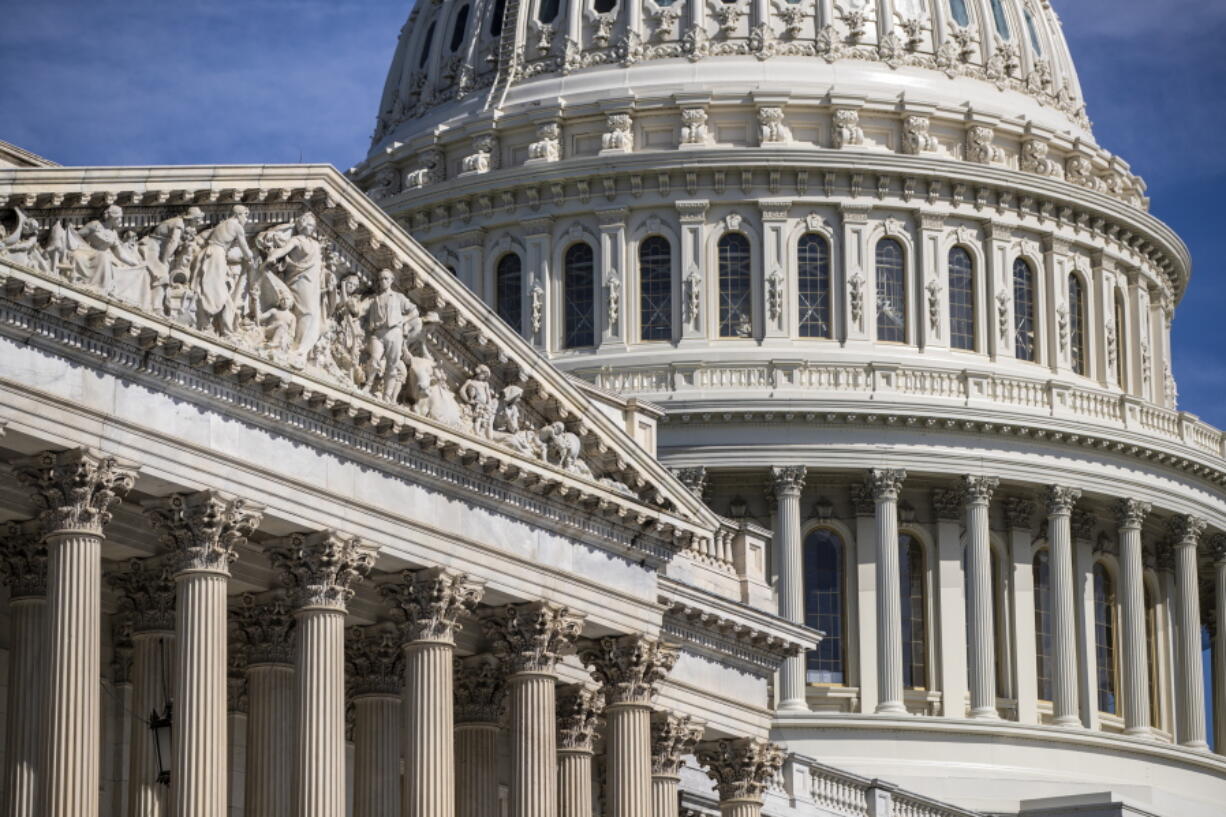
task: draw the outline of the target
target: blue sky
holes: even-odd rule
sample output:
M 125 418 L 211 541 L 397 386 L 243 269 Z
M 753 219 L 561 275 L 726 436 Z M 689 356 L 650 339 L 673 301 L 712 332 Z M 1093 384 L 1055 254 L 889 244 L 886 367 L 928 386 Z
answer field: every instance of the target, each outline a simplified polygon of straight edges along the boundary
M 363 156 L 397 34 L 413 3 L 409 0 L 61 0 L 0 0 L 0 137 L 67 164 L 142 164 L 327 162 L 346 169 Z M 1156 214 L 1171 224 L 1190 245 L 1196 267 L 1192 294 L 1180 306 L 1175 324 L 1175 367 L 1182 407 L 1226 428 L 1226 361 L 1216 329 L 1226 302 L 1226 274 L 1215 255 L 1223 231 L 1217 205 L 1226 186 L 1226 152 L 1219 147 L 1226 129 L 1226 3 L 1214 0 L 1055 0 L 1080 69 L 1099 141 L 1128 160 L 1148 182 Z

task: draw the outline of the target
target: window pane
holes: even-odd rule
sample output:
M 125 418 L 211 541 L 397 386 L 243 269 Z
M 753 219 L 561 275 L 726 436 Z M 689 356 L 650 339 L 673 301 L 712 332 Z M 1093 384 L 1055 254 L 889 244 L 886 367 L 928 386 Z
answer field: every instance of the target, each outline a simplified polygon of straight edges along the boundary
M 424 68 L 429 57 L 435 33 L 437 21 L 431 23 L 427 30 L 423 46 L 419 56 L 418 68 Z
M 466 33 L 469 16 L 469 6 L 465 5 L 458 13 L 453 26 L 452 35 L 449 48 L 452 53 L 456 52 L 463 42 Z
M 639 248 L 641 339 L 645 341 L 670 341 L 673 335 L 672 318 L 672 287 L 671 246 L 666 238 L 654 236 L 645 240 Z
M 564 269 L 564 327 L 563 348 L 577 348 L 593 346 L 595 341 L 594 306 L 595 295 L 594 276 L 594 256 L 592 248 L 585 242 L 573 246 L 566 252 Z
M 543 23 L 550 23 L 556 18 L 559 10 L 560 0 L 542 0 L 538 13 L 538 20 Z
M 965 27 L 970 24 L 970 18 L 966 0 L 949 0 L 951 14 L 959 26 Z
M 504 256 L 500 260 L 496 269 L 496 310 L 500 317 L 518 332 L 522 332 L 522 264 L 519 256 L 512 253 Z
M 1036 555 L 1033 564 L 1034 601 L 1035 605 L 1036 661 L 1038 695 L 1039 699 L 1050 701 L 1052 697 L 1052 669 L 1051 664 L 1053 651 L 1052 638 L 1050 571 L 1049 551 L 1043 550 Z
M 1080 277 L 1072 273 L 1069 278 L 1069 321 L 1070 349 L 1072 369 L 1080 375 L 1087 375 L 1087 363 L 1085 351 L 1085 326 L 1086 322 L 1084 288 Z
M 1001 38 L 1007 40 L 1011 37 L 1010 29 L 1006 13 L 1003 4 L 1003 0 L 991 0 L 992 10 L 996 29 Z
M 807 535 L 804 545 L 804 566 L 805 620 L 806 626 L 823 631 L 825 636 L 816 649 L 807 654 L 807 680 L 812 683 L 841 684 L 845 682 L 843 655 L 843 543 L 837 535 L 828 530 L 817 530 Z
M 720 337 L 752 337 L 751 261 L 749 240 L 739 233 L 729 233 L 721 238 L 718 245 L 719 279 L 719 333 Z
M 1146 654 L 1149 679 L 1149 691 L 1150 725 L 1155 728 L 1161 728 L 1161 696 L 1159 666 L 1157 654 L 1158 615 L 1155 600 L 1147 583 L 1144 587 L 1144 602 L 1146 613 Z
M 501 36 L 503 30 L 506 7 L 506 0 L 495 0 L 495 2 L 490 22 L 490 35 L 496 37 Z
M 1015 338 L 1015 354 L 1018 359 L 1033 362 L 1037 360 L 1037 353 L 1035 339 L 1035 277 L 1031 264 L 1020 258 L 1015 261 L 1013 270 L 1014 280 Z
M 877 244 L 876 259 L 877 311 L 877 339 L 881 341 L 898 342 L 906 342 L 906 296 L 902 246 L 894 239 L 883 239 Z
M 798 286 L 799 332 L 801 337 L 813 337 L 828 338 L 832 337 L 830 318 L 830 256 L 828 243 L 824 237 L 814 234 L 807 234 L 801 237 L 798 247 Z
M 975 347 L 975 314 L 974 271 L 972 259 L 968 251 L 960 247 L 955 247 L 949 253 L 949 282 L 950 334 L 952 348 L 973 351 Z
M 921 545 L 908 534 L 900 534 L 899 542 L 900 580 L 904 687 L 911 689 L 927 688 L 926 665 L 926 607 L 924 577 L 924 560 Z
M 1104 566 L 1100 563 L 1095 565 L 1093 572 L 1094 592 L 1094 614 L 1097 703 L 1099 711 L 1119 715 L 1117 699 L 1115 651 L 1115 597 L 1113 583 Z
M 1117 291 L 1115 299 L 1115 340 L 1116 370 L 1117 380 L 1121 388 L 1126 387 L 1126 374 L 1127 364 L 1125 351 L 1127 347 L 1125 336 L 1126 328 L 1126 317 L 1123 297 Z
M 1025 20 L 1028 30 L 1032 47 L 1036 56 L 1043 56 L 1043 51 L 1036 21 L 1033 15 L 1029 9 L 1024 9 Z

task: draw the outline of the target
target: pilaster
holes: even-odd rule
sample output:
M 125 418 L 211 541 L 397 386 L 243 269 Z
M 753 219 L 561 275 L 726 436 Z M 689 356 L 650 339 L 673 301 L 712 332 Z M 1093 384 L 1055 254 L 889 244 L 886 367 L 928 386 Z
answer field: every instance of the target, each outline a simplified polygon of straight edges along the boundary
M 681 272 L 681 343 L 692 342 L 705 338 L 713 321 L 707 301 L 706 293 L 710 288 L 707 283 L 710 272 L 706 267 L 706 252 L 705 245 L 706 221 L 709 204 L 707 200 L 676 201 L 680 224 L 681 242 L 680 250 Z
M 600 251 L 596 261 L 601 265 L 597 270 L 597 325 L 601 327 L 600 347 L 625 348 L 628 337 L 628 322 L 627 305 L 631 300 L 629 273 L 630 266 L 626 257 L 626 221 L 630 211 L 626 207 L 597 211 L 600 227 Z

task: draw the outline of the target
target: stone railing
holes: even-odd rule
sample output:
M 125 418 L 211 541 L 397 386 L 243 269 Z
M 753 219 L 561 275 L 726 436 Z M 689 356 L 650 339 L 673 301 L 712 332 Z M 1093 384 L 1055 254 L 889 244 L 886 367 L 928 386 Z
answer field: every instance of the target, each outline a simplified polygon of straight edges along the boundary
M 841 817 L 982 817 L 979 813 L 959 808 L 913 792 L 904 791 L 889 782 L 863 777 L 825 765 L 803 755 L 791 755 L 771 788 L 772 793 L 787 799 L 805 814 L 809 812 L 800 805 L 811 803 L 819 814 L 829 814 Z M 768 803 L 767 814 L 772 812 Z

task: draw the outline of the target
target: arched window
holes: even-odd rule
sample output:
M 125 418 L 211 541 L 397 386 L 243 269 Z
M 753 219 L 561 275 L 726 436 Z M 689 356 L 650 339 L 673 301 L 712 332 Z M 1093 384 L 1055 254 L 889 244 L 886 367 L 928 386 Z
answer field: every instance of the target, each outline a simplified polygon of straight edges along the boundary
M 1069 334 L 1071 365 L 1073 369 L 1077 374 L 1085 376 L 1087 372 L 1087 360 L 1085 342 L 1086 319 L 1084 286 L 1081 277 L 1074 273 L 1069 276 Z
M 927 688 L 927 638 L 925 575 L 925 562 L 921 544 L 909 534 L 899 534 L 899 549 L 903 664 L 904 688 L 921 689 Z
M 959 26 L 966 27 L 970 25 L 970 16 L 966 0 L 949 0 L 950 11 L 955 21 Z
M 426 63 L 429 58 L 436 29 L 437 21 L 433 21 L 428 28 L 425 36 L 424 41 L 419 57 L 418 68 L 420 69 L 425 67 Z
M 499 316 L 518 332 L 522 332 L 522 263 L 518 254 L 508 253 L 498 261 L 495 273 L 495 307 Z
M 1153 728 L 1161 728 L 1162 721 L 1160 677 L 1158 655 L 1158 635 L 1159 629 L 1157 605 L 1149 584 L 1144 583 L 1144 601 L 1146 621 L 1146 655 L 1149 680 L 1149 695 L 1150 723 Z
M 904 257 L 902 246 L 896 239 L 885 238 L 878 242 L 876 252 L 877 324 L 877 340 L 882 341 L 905 343 L 907 339 L 906 308 L 907 304 L 905 284 Z
M 454 22 L 450 44 L 450 51 L 453 53 L 457 51 L 463 43 L 467 28 L 470 10 L 469 6 L 465 5 L 458 12 Z
M 750 245 L 748 239 L 741 233 L 727 233 L 718 242 L 719 282 L 719 337 L 738 337 L 747 338 L 753 336 L 751 287 L 752 280 Z
M 1099 711 L 1119 715 L 1116 663 L 1116 601 L 1114 583 L 1105 566 L 1098 562 L 1093 569 L 1094 621 L 1097 704 Z
M 538 12 L 538 20 L 542 23 L 550 23 L 557 17 L 559 10 L 560 0 L 541 0 Z
M 818 529 L 810 533 L 804 540 L 804 564 L 805 622 L 807 626 L 824 632 L 825 636 L 815 649 L 807 653 L 807 679 L 809 683 L 845 684 L 843 610 L 844 545 L 840 537 L 830 530 Z
M 976 342 L 975 294 L 974 267 L 970 253 L 962 247 L 953 247 L 949 254 L 949 288 L 950 338 L 951 346 L 956 349 L 974 351 Z
M 1127 384 L 1126 335 L 1126 315 L 1124 299 L 1121 293 L 1117 290 L 1114 301 L 1115 335 L 1114 340 L 1116 373 L 1117 381 L 1121 388 L 1126 388 Z
M 594 11 L 598 13 L 607 13 L 613 11 L 617 5 L 617 0 L 594 0 L 593 5 Z
M 1003 0 L 991 0 L 992 11 L 996 30 L 1001 38 L 1007 40 L 1011 38 L 1011 33 L 1006 11 L 1004 7 Z
M 1033 564 L 1033 591 L 1035 614 L 1035 634 L 1038 699 L 1050 701 L 1052 697 L 1052 681 L 1053 635 L 1051 597 L 1050 555 L 1046 549 L 1036 554 Z
M 645 341 L 669 341 L 673 338 L 672 297 L 672 270 L 671 247 L 668 240 L 660 236 L 652 236 L 643 241 L 639 248 L 641 339 Z
M 594 255 L 592 247 L 585 243 L 577 243 L 567 250 L 564 261 L 564 325 L 563 348 L 591 347 L 595 345 L 595 308 Z
M 1030 9 L 1026 8 L 1024 12 L 1025 23 L 1028 31 L 1032 48 L 1036 57 L 1040 57 L 1044 54 L 1038 29 L 1037 23 Z
M 502 34 L 506 9 L 506 0 L 495 0 L 494 6 L 491 17 L 489 33 L 493 37 L 498 37 Z
M 1037 348 L 1035 330 L 1035 309 L 1036 295 L 1034 270 L 1027 260 L 1019 258 L 1014 261 L 1013 271 L 1014 293 L 1015 352 L 1017 359 L 1033 362 L 1037 361 Z
M 798 246 L 797 257 L 799 325 L 800 337 L 832 338 L 831 307 L 830 253 L 828 241 L 821 235 L 810 233 L 801 236 Z

